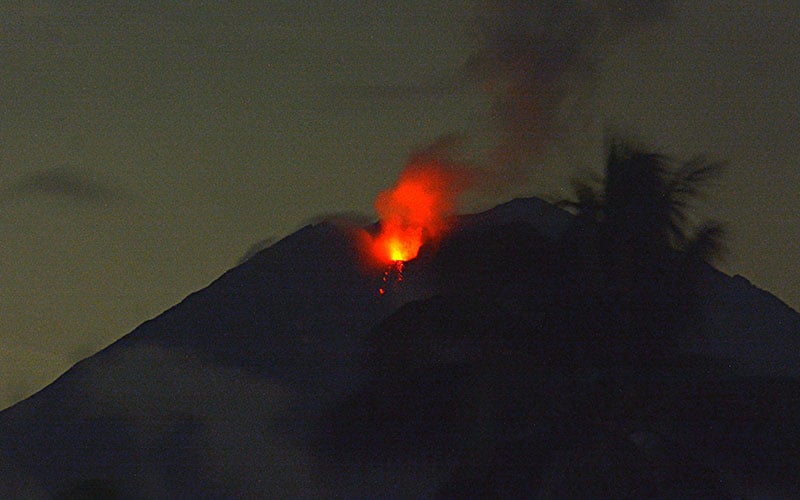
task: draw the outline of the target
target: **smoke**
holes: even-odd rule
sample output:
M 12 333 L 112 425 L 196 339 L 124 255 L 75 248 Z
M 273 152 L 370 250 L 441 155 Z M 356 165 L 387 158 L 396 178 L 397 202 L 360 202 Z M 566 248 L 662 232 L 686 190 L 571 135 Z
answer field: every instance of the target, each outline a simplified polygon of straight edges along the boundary
M 242 264 L 246 262 L 255 256 L 255 255 L 269 247 L 275 242 L 275 238 L 271 237 L 262 239 L 250 245 L 246 251 L 239 259 L 236 264 L 237 266 Z
M 455 210 L 459 196 L 474 183 L 475 172 L 465 164 L 452 159 L 453 149 L 457 141 L 453 138 L 444 138 L 411 158 L 394 186 L 380 193 L 375 200 L 375 208 L 381 222 L 380 231 L 369 244 L 373 258 L 382 263 L 411 260 L 416 257 L 422 245 L 437 241 L 448 230 L 448 218 Z
M 453 152 L 456 142 L 454 138 L 444 138 L 412 156 L 394 188 L 381 193 L 375 201 L 375 208 L 382 220 L 395 218 L 409 224 L 425 224 L 433 234 L 439 233 L 445 224 L 444 218 L 453 212 L 459 195 L 472 185 L 476 173 L 464 163 L 453 159 Z
M 481 9 L 476 19 L 476 33 L 480 47 L 468 64 L 468 71 L 493 97 L 491 113 L 501 133 L 501 138 L 493 154 L 492 163 L 506 169 L 506 176 L 518 179 L 533 160 L 542 155 L 551 144 L 566 133 L 569 127 L 562 119 L 565 103 L 580 93 L 590 92 L 605 54 L 626 35 L 645 30 L 669 17 L 671 0 L 581 0 L 505 1 L 488 0 L 481 3 Z
M 623 36 L 649 27 L 666 19 L 670 11 L 670 0 L 586 0 L 510 1 L 487 0 L 481 3 L 475 22 L 479 48 L 467 64 L 468 73 L 480 82 L 492 97 L 491 116 L 499 127 L 500 137 L 485 165 L 479 168 L 452 160 L 461 143 L 452 137 L 445 137 L 412 157 L 393 187 L 379 194 L 374 203 L 381 222 L 379 234 L 365 238 L 369 255 L 379 263 L 401 262 L 415 258 L 421 246 L 440 239 L 447 231 L 447 217 L 454 212 L 461 196 L 469 190 L 479 190 L 485 193 L 505 191 L 509 186 L 527 181 L 530 166 L 565 132 L 566 127 L 562 120 L 565 104 L 576 94 L 592 87 L 604 56 Z

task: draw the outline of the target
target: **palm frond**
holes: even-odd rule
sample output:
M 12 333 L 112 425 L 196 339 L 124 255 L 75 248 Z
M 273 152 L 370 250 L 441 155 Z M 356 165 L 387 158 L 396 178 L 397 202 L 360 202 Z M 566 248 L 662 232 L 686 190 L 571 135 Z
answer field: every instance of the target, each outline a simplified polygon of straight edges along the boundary
M 602 195 L 599 189 L 592 186 L 591 181 L 596 179 L 592 176 L 590 182 L 579 178 L 573 178 L 570 182 L 575 199 L 563 199 L 556 202 L 556 206 L 561 208 L 574 209 L 578 215 L 597 220 L 602 209 L 603 205 Z
M 724 244 L 725 232 L 724 228 L 719 222 L 708 222 L 701 226 L 687 242 L 685 249 L 687 259 L 700 260 L 710 262 L 717 260 L 724 256 L 726 249 Z
M 574 209 L 577 214 L 608 226 L 610 235 L 623 241 L 637 241 L 644 245 L 657 245 L 690 252 L 703 259 L 712 259 L 721 254 L 724 233 L 717 223 L 709 223 L 694 231 L 695 223 L 691 214 L 694 202 L 703 195 L 709 183 L 717 178 L 724 169 L 725 163 L 711 162 L 700 156 L 679 164 L 665 155 L 654 153 L 625 141 L 615 138 L 609 142 L 604 177 L 597 179 L 575 178 L 571 182 L 574 199 L 560 201 L 559 206 Z
M 684 163 L 670 175 L 668 186 L 668 190 L 674 197 L 678 198 L 687 199 L 694 198 L 702 194 L 704 189 L 707 188 L 709 183 L 720 176 L 726 165 L 721 162 L 709 162 L 702 157 L 697 157 Z

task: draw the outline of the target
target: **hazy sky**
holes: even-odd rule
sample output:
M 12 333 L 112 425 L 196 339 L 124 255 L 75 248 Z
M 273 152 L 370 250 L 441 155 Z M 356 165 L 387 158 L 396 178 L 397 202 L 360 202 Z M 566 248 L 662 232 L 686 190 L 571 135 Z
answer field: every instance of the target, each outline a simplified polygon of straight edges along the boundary
M 497 134 L 485 86 L 471 61 L 481 43 L 476 34 L 474 1 L 354 2 L 133 2 L 98 8 L 98 2 L 41 1 L 2 2 L 0 9 L 0 229 L 0 408 L 41 388 L 73 364 L 155 316 L 232 267 L 255 241 L 285 236 L 318 215 L 351 211 L 371 214 L 374 195 L 392 183 L 409 153 L 448 133 L 469 134 L 474 155 L 491 147 Z M 597 37 L 575 37 L 592 57 L 558 100 L 559 130 L 529 169 L 529 179 L 471 204 L 477 210 L 519 195 L 566 196 L 564 180 L 582 168 L 600 170 L 604 133 L 622 132 L 679 158 L 703 154 L 731 165 L 704 210 L 728 224 L 730 254 L 721 269 L 745 276 L 796 308 L 800 308 L 800 266 L 795 238 L 800 227 L 800 4 L 793 2 L 675 2 L 642 25 L 628 22 L 627 11 L 643 1 L 576 2 L 607 7 Z

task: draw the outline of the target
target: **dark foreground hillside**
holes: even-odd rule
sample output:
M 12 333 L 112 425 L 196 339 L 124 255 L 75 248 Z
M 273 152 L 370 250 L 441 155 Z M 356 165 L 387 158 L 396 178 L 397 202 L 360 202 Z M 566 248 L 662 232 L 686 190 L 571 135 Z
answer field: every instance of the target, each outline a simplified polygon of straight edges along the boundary
M 582 497 L 591 498 L 790 497 L 800 493 L 800 345 L 800 317 L 773 296 L 699 263 L 687 281 L 661 269 L 639 269 L 633 280 L 616 277 L 586 249 L 592 228 L 539 199 L 517 200 L 481 214 L 460 217 L 452 235 L 405 266 L 404 280 L 378 295 L 383 270 L 364 271 L 350 230 L 329 224 L 311 225 L 269 248 L 101 352 L 81 362 L 46 389 L 0 414 L 0 497 L 50 498 L 141 497 L 471 498 Z

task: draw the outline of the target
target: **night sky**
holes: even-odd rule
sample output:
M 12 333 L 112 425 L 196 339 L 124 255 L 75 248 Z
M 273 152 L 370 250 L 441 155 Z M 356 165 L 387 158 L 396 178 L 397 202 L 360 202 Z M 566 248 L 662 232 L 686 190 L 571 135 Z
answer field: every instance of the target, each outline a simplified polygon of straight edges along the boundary
M 493 108 L 493 68 L 474 62 L 488 42 L 476 15 L 475 1 L 353 2 L 147 2 L 98 7 L 96 2 L 31 1 L 0 4 L 0 229 L 0 408 L 40 389 L 72 365 L 204 286 L 234 265 L 257 241 L 273 241 L 326 214 L 359 213 L 371 216 L 374 196 L 393 183 L 409 154 L 449 133 L 469 137 L 465 154 L 491 165 L 512 117 Z M 569 195 L 567 179 L 579 172 L 601 171 L 605 136 L 616 132 L 683 160 L 699 154 L 730 165 L 699 211 L 727 223 L 729 252 L 720 269 L 743 276 L 800 309 L 799 265 L 796 238 L 800 224 L 800 4 L 793 2 L 654 2 L 662 7 L 641 10 L 646 1 L 574 2 L 597 13 L 588 24 L 560 24 L 561 36 L 573 29 L 577 58 L 558 43 L 541 43 L 553 57 L 542 60 L 552 78 L 539 110 L 543 132 L 515 143 L 537 152 L 520 167 L 496 167 L 504 186 L 474 194 L 462 210 L 486 208 L 516 196 L 538 195 L 554 199 Z

